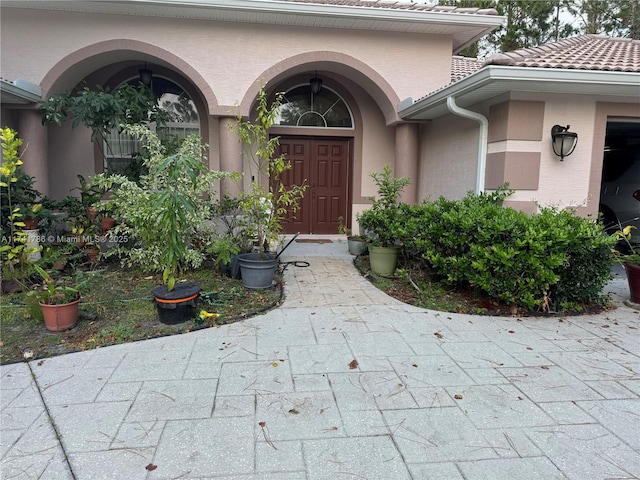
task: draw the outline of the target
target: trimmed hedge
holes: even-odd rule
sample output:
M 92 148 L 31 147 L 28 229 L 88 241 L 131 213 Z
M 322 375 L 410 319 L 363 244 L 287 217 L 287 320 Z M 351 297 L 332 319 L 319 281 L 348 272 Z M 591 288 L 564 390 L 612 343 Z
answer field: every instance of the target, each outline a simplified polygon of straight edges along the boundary
M 400 205 L 401 225 L 397 233 L 409 256 L 424 259 L 434 272 L 443 278 L 446 283 L 464 288 L 474 287 L 501 301 L 530 309 L 539 308 L 559 310 L 572 309 L 583 303 L 592 303 L 601 300 L 601 290 L 611 277 L 610 272 L 613 262 L 610 254 L 613 240 L 605 234 L 599 224 L 566 211 L 543 208 L 539 214 L 529 215 L 511 208 L 503 207 L 500 203 L 512 192 L 502 189 L 496 192 L 477 195 L 471 193 L 459 201 L 441 199 L 416 205 Z

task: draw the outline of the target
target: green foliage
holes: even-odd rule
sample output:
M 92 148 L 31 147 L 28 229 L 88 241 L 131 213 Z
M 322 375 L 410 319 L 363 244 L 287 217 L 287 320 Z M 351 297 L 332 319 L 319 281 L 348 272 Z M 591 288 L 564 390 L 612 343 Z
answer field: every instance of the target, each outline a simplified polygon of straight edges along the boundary
M 400 223 L 404 225 L 401 239 L 410 254 L 422 256 L 427 263 L 446 283 L 464 288 L 476 288 L 493 298 L 530 309 L 537 307 L 547 309 L 565 302 L 589 302 L 597 300 L 604 285 L 610 278 L 611 259 L 608 253 L 612 242 L 595 222 L 576 216 L 570 212 L 544 209 L 538 214 L 530 216 L 499 204 L 511 192 L 502 188 L 496 192 L 478 195 L 470 194 L 457 202 L 441 198 L 435 201 L 402 208 Z
M 629 252 L 624 254 L 617 250 L 613 250 L 614 258 L 618 261 L 623 264 L 627 263 L 628 264 L 640 265 L 640 248 L 632 243 L 632 230 L 637 227 L 628 224 L 624 229 L 616 231 L 613 235 L 616 240 L 624 242 L 626 250 Z
M 102 139 L 107 139 L 110 132 L 115 129 L 121 130 L 124 125 L 133 125 L 148 122 L 155 122 L 160 125 L 166 123 L 166 112 L 161 109 L 155 96 L 149 88 L 140 83 L 137 87 L 130 84 L 124 84 L 112 91 L 108 87 L 104 88 L 99 85 L 92 89 L 85 85 L 76 91 L 70 90 L 53 95 L 40 103 L 40 109 L 43 125 L 55 124 L 60 125 L 68 120 L 73 128 L 83 125 L 91 130 L 91 140 Z M 107 143 L 107 149 L 112 149 Z
M 377 198 L 371 197 L 372 207 L 358 214 L 357 219 L 360 226 L 365 232 L 369 242 L 375 245 L 384 246 L 391 246 L 395 244 L 401 234 L 403 226 L 403 220 L 399 217 L 400 207 L 398 201 L 403 190 L 410 183 L 410 179 L 405 177 L 394 178 L 392 173 L 391 166 L 387 163 L 380 174 L 374 171 L 371 175 L 377 187 Z
M 597 302 L 601 300 L 603 287 L 611 278 L 611 269 L 613 262 L 611 251 L 615 242 L 615 237 L 606 235 L 599 223 L 579 217 L 568 211 L 556 211 L 552 209 L 544 209 L 539 216 L 539 221 L 543 222 L 547 221 L 549 228 L 553 228 L 557 236 L 566 231 L 566 243 L 554 246 L 566 255 L 566 260 L 556 271 L 559 276 L 558 282 L 550 288 L 549 294 L 552 304 L 580 304 L 586 302 Z
M 80 194 L 80 201 L 85 208 L 95 206 L 102 198 L 106 194 L 107 190 L 93 183 L 90 179 L 86 179 L 83 175 L 78 174 L 77 177 L 81 186 L 71 190 L 79 190 Z
M 264 87 L 262 87 L 258 95 L 255 121 L 247 120 L 238 115 L 235 130 L 244 148 L 245 158 L 249 159 L 249 171 L 253 178 L 250 190 L 242 193 L 241 200 L 245 222 L 243 226 L 251 236 L 258 239 L 260 256 L 263 254 L 265 245 L 278 240 L 282 223 L 288 214 L 295 214 L 299 207 L 299 199 L 303 196 L 307 186 L 303 184 L 286 186 L 282 182 L 281 175 L 292 167 L 284 154 L 276 156 L 280 137 L 270 137 L 269 130 L 273 124 L 281 105 L 283 94 L 278 92 L 274 101 L 270 104 Z
M 6 279 L 13 278 L 20 279 L 25 278 L 30 267 L 26 257 L 30 252 L 26 245 L 28 236 L 24 233 L 25 226 L 24 219 L 26 214 L 30 213 L 34 215 L 41 209 L 42 205 L 32 203 L 38 194 L 32 187 L 32 179 L 21 171 L 23 163 L 18 152 L 23 141 L 17 137 L 17 132 L 9 128 L 3 128 L 0 132 L 3 160 L 0 170 L 0 187 L 2 194 L 2 222 L 3 226 L 2 233 L 3 237 L 0 249 L 0 257 L 2 264 L 2 277 Z
M 93 179 L 96 186 L 113 190 L 112 197 L 104 205 L 119 222 L 113 231 L 114 236 L 129 239 L 130 245 L 119 244 L 104 255 L 119 255 L 127 266 L 137 265 L 149 272 L 161 272 L 169 290 L 173 289 L 177 275 L 186 269 L 194 269 L 200 266 L 204 258 L 203 253 L 194 247 L 193 239 L 197 228 L 205 223 L 210 217 L 210 196 L 213 182 L 233 175 L 206 169 L 204 162 L 204 152 L 207 146 L 201 144 L 200 137 L 192 135 L 185 139 L 175 154 L 168 155 L 156 134 L 143 125 L 125 126 L 126 132 L 143 141 L 148 154 L 145 166 L 150 173 L 141 177 L 139 184 L 121 175 L 96 175 Z
M 69 285 L 71 283 L 67 278 L 57 282 L 42 268 L 38 265 L 34 265 L 35 270 L 42 279 L 41 285 L 37 288 L 28 292 L 28 296 L 37 299 L 38 303 L 49 305 L 60 305 L 70 303 L 80 298 L 80 291 L 78 287 Z
M 243 207 L 241 198 L 234 198 L 226 195 L 211 204 L 211 212 L 216 222 L 220 224 L 221 228 L 215 239 L 207 248 L 208 253 L 211 254 L 219 265 L 229 263 L 231 255 L 241 253 L 251 252 L 253 239 L 249 230 L 243 226 L 246 222 L 243 217 Z M 222 245 L 216 245 L 219 241 Z

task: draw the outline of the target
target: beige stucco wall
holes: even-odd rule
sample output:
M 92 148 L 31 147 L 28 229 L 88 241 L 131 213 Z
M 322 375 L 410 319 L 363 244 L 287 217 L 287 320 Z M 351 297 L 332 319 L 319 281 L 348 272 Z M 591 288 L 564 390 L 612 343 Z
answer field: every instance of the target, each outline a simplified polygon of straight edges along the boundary
M 73 87 L 84 79 L 111 78 L 114 87 L 128 74 L 131 79 L 146 60 L 153 72 L 173 71 L 189 82 L 190 93 L 207 118 L 201 134 L 210 145 L 209 164 L 210 168 L 221 168 L 219 119 L 239 112 L 247 116 L 260 85 L 268 80 L 270 85 L 284 85 L 290 77 L 320 70 L 328 81 L 340 82 L 352 108 L 360 113 L 354 130 L 353 173 L 353 220 L 358 211 L 367 206 L 366 197 L 376 192 L 369 173 L 381 170 L 385 163 L 395 164 L 395 127 L 397 102 L 407 97 L 417 98 L 448 83 L 450 76 L 451 39 L 447 36 L 292 27 L 239 23 L 229 23 L 146 17 L 98 15 L 25 9 L 3 8 L 0 26 L 0 58 L 3 77 L 9 79 L 21 78 L 42 86 L 44 95 Z M 48 133 L 49 196 L 62 199 L 77 183 L 76 174 L 89 175 L 101 170 L 86 132 L 78 131 L 68 138 L 66 130 L 51 128 Z
M 394 101 L 410 96 L 416 98 L 448 82 L 451 46 L 449 37 L 443 37 L 396 33 L 303 28 L 236 23 L 227 23 L 146 17 L 95 15 L 14 9 L 3 9 L 1 23 L 1 52 L 3 77 L 10 79 L 21 77 L 39 85 L 58 62 L 83 47 L 111 40 L 121 41 L 123 48 L 127 48 L 126 40 L 140 41 L 170 53 L 194 69 L 209 85 L 219 105 L 231 106 L 240 101 L 255 82 L 276 65 L 298 55 L 318 51 L 339 53 L 354 59 L 353 66 L 366 65 L 391 86 L 388 95 L 395 95 Z M 90 64 L 82 66 L 89 74 Z
M 496 158 L 506 159 L 505 178 L 514 182 L 511 186 L 520 185 L 506 203 L 528 212 L 534 212 L 541 207 L 570 208 L 585 216 L 597 217 L 600 189 L 605 130 L 607 119 L 617 117 L 640 118 L 640 106 L 614 97 L 554 94 L 540 94 L 515 91 L 467 108 L 491 118 L 488 147 L 488 169 Z M 477 122 L 450 115 L 446 115 L 421 125 L 421 150 L 419 199 L 435 198 L 441 195 L 451 199 L 460 198 L 475 187 L 479 126 Z M 570 130 L 578 134 L 578 143 L 574 152 L 562 162 L 552 151 L 550 131 L 555 124 L 571 126 Z M 488 178 L 496 179 L 496 171 L 488 170 Z M 495 116 L 501 114 L 509 117 L 503 121 Z
M 604 134 L 607 118 L 619 115 L 640 118 L 640 106 L 629 104 L 622 99 L 595 96 L 527 93 L 523 92 L 513 92 L 506 98 L 501 98 L 500 101 L 525 101 L 544 105 L 542 112 L 542 135 L 540 140 L 520 140 L 510 139 L 488 143 L 488 154 L 499 152 L 517 152 L 521 154 L 535 155 L 539 159 L 538 188 L 517 190 L 509 199 L 515 205 L 520 204 L 527 210 L 533 205 L 540 207 L 556 207 L 562 209 L 573 209 L 585 216 L 597 217 L 600 189 L 604 143 Z M 563 126 L 570 125 L 570 130 L 578 134 L 578 141 L 575 151 L 562 161 L 553 152 L 551 144 L 551 128 L 557 124 Z M 523 118 L 528 114 L 524 111 Z
M 477 122 L 450 114 L 421 125 L 420 144 L 419 185 L 418 196 L 419 200 L 428 199 L 434 200 L 441 196 L 451 199 L 459 199 L 475 189 L 475 183 L 477 167 L 479 131 L 479 126 Z

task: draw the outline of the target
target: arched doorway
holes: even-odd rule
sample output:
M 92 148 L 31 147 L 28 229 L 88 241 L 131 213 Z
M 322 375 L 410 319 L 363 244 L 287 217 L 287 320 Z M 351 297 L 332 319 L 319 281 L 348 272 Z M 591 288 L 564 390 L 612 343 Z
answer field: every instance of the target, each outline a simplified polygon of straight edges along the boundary
M 286 185 L 306 183 L 307 189 L 295 215 L 290 215 L 283 227 L 284 233 L 323 234 L 337 234 L 340 223 L 344 224 L 350 216 L 352 199 L 351 187 L 353 148 L 353 136 L 344 136 L 344 130 L 353 130 L 354 125 L 353 116 L 346 102 L 331 88 L 310 88 L 309 84 L 294 86 L 285 93 L 276 124 L 281 127 L 292 127 L 297 134 L 280 134 L 279 154 L 283 153 L 293 167 L 282 175 L 282 182 Z M 310 135 L 300 134 L 301 129 L 309 128 Z M 336 136 L 336 130 L 340 130 L 342 135 Z

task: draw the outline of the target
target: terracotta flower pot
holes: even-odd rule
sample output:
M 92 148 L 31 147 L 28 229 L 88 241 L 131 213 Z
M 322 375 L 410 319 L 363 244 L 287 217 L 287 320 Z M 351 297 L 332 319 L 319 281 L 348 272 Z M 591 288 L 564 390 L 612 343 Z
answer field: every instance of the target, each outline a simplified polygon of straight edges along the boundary
M 35 217 L 24 217 L 23 222 L 25 225 L 24 230 L 37 230 L 38 228 L 39 219 Z
M 45 325 L 48 330 L 54 332 L 63 332 L 71 328 L 76 325 L 78 317 L 78 308 L 80 299 L 67 304 L 53 305 L 44 304 L 40 303 L 43 314 Z
M 624 264 L 627 275 L 628 282 L 630 293 L 631 301 L 635 303 L 640 303 L 640 265 L 630 264 Z
M 106 217 L 101 220 L 102 234 L 105 235 L 109 230 L 115 226 L 116 222 L 116 220 L 112 218 Z

